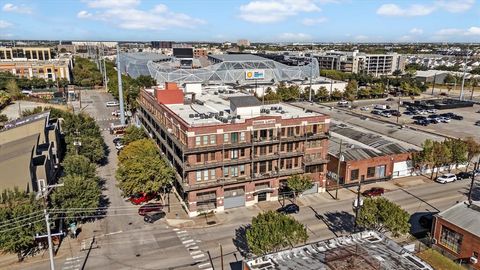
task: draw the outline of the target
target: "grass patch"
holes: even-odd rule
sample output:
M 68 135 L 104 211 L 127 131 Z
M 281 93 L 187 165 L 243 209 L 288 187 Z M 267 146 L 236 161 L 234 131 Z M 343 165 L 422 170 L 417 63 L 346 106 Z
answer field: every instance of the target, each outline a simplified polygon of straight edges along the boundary
M 422 251 L 417 254 L 416 255 L 428 263 L 436 270 L 463 270 L 467 269 L 463 267 L 446 257 L 437 251 L 432 249 L 429 249 Z

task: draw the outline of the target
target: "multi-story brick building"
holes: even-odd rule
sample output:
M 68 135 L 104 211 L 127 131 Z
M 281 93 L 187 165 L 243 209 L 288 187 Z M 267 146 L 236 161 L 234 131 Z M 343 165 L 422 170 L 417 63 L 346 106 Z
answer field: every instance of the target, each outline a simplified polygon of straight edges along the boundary
M 151 91 L 142 91 L 139 98 L 139 116 L 143 125 L 156 141 L 162 152 L 176 170 L 176 189 L 182 199 L 189 214 L 193 217 L 200 212 L 209 210 L 222 211 L 229 208 L 252 205 L 260 201 L 275 200 L 285 190 L 284 185 L 288 176 L 296 174 L 309 174 L 315 186 L 307 192 L 318 192 L 324 190 L 327 157 L 329 116 L 308 112 L 287 104 L 262 105 L 255 97 L 237 92 L 221 90 L 217 92 L 207 91 L 196 93 L 188 93 L 189 98 L 172 83 L 167 83 L 165 89 L 155 89 Z
M 480 269 L 480 206 L 478 201 L 472 203 L 464 202 L 460 202 L 446 210 L 435 215 L 432 230 L 432 235 L 435 248 L 440 250 L 443 254 L 468 267 L 467 269 Z

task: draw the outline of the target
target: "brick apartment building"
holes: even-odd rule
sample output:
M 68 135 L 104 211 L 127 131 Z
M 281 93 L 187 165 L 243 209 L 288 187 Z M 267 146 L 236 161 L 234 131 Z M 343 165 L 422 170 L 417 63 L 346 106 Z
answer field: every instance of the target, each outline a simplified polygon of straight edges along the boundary
M 335 187 L 337 171 L 339 171 L 340 176 L 339 185 L 346 185 L 358 183 L 363 178 L 367 182 L 383 181 L 399 177 L 410 176 L 413 171 L 411 159 L 411 153 L 420 150 L 417 146 L 398 141 L 392 141 L 392 139 L 380 135 L 360 128 L 342 124 L 332 124 L 330 128 L 329 154 L 328 173 L 327 187 Z M 338 165 L 340 159 L 340 169 Z
M 480 252 L 480 206 L 479 202 L 467 203 L 469 202 L 461 202 L 444 211 L 437 214 L 434 218 L 432 235 L 435 248 L 439 250 L 445 255 L 471 269 L 480 269 L 480 260 L 479 256 Z
M 176 170 L 176 190 L 181 197 L 190 216 L 194 216 L 201 212 L 210 210 L 221 211 L 231 208 L 252 205 L 260 201 L 275 200 L 284 190 L 284 183 L 288 176 L 296 174 L 309 174 L 315 186 L 306 193 L 320 192 L 324 189 L 327 158 L 329 116 L 308 112 L 287 104 L 262 105 L 255 97 L 243 93 L 226 90 L 215 92 L 211 90 L 194 93 L 185 93 L 173 83 L 166 83 L 165 89 L 143 90 L 139 97 L 139 114 L 142 124 L 155 140 L 162 152 Z

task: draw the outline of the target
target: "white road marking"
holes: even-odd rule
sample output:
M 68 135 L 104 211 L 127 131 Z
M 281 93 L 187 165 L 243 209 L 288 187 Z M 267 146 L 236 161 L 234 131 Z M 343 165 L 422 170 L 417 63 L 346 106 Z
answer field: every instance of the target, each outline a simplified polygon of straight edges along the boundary
M 193 259 L 198 259 L 204 257 L 205 256 L 202 252 L 202 254 L 192 256 Z
M 211 265 L 209 264 L 211 263 L 205 263 L 198 265 L 199 268 L 203 268 Z
M 183 245 L 194 242 L 194 240 L 192 239 L 188 239 L 190 240 L 183 241 L 182 244 L 185 244 Z
M 67 261 L 74 260 L 82 258 L 78 256 L 76 257 L 70 257 L 66 259 Z
M 187 247 L 187 248 L 191 246 L 194 246 L 196 244 L 194 243 L 188 243 L 190 244 L 186 244 L 185 247 Z M 192 241 L 193 241 L 193 240 L 192 239 Z
M 196 251 L 194 251 L 190 252 L 191 255 L 195 255 L 203 252 L 199 250 Z
M 187 249 L 191 250 L 195 250 L 200 248 L 197 246 L 193 246 L 195 247 L 190 247 Z
M 118 234 L 124 232 L 120 230 L 121 231 L 118 231 L 110 233 L 105 234 L 105 236 Z
M 176 228 L 172 229 L 175 231 L 179 231 L 181 229 Z

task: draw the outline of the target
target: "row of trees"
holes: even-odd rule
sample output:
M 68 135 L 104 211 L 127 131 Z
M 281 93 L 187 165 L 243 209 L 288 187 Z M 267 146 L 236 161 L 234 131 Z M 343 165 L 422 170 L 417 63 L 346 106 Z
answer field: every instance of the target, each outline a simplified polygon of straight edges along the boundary
M 42 89 L 48 88 L 57 87 L 57 85 L 61 88 L 66 87 L 69 83 L 67 79 L 63 78 L 59 79 L 58 82 L 54 81 L 50 79 L 46 80 L 41 78 L 34 77 L 30 79 L 23 77 L 19 77 L 9 72 L 0 72 L 0 90 L 4 90 L 9 92 L 9 89 L 17 88 L 25 90 Z
M 74 79 L 74 84 L 78 86 L 87 87 L 99 86 L 103 84 L 103 77 L 101 73 L 96 64 L 92 61 L 86 58 L 79 57 L 75 57 L 75 63 L 73 71 Z
M 473 158 L 480 154 L 480 145 L 472 138 L 470 137 L 465 139 L 448 139 L 444 141 L 434 141 L 427 139 L 422 145 L 422 150 L 413 155 L 413 159 L 415 166 L 419 169 L 431 169 L 431 178 L 433 179 L 435 169 L 437 176 L 439 167 L 448 166 L 450 170 L 453 164 L 456 168 L 460 164 L 467 163 L 467 169 Z

